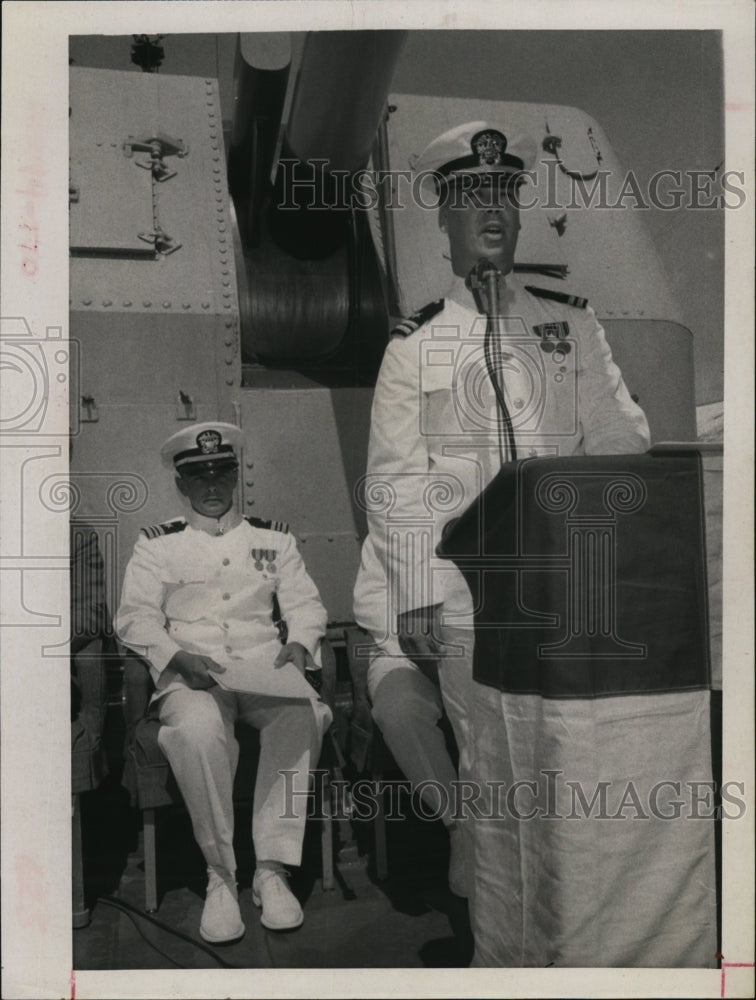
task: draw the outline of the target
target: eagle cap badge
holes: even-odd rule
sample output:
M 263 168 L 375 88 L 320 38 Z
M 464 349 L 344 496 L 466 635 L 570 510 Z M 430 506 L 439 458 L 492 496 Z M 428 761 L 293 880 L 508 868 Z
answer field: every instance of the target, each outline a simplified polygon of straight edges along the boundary
M 476 133 L 472 138 L 470 143 L 473 154 L 478 156 L 478 166 L 493 166 L 502 164 L 502 156 L 506 150 L 507 140 L 505 136 L 497 130 L 485 130 Z
M 197 446 L 203 454 L 215 454 L 219 452 L 222 439 L 221 435 L 218 431 L 212 430 L 205 430 L 198 435 L 196 439 Z

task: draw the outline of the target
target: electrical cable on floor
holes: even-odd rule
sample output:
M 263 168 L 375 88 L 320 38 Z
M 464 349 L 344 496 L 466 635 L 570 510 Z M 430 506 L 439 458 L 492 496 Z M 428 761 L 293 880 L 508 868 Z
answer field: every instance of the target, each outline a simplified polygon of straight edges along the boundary
M 128 916 L 140 937 L 154 951 L 164 959 L 179 969 L 185 969 L 186 967 L 160 948 L 152 941 L 149 939 L 131 914 L 122 907 L 115 907 Z M 106 905 L 112 905 L 109 900 L 103 899 L 97 900 L 106 903 Z
M 140 936 L 160 955 L 170 961 L 179 968 L 188 968 L 166 954 L 145 936 L 134 918 L 134 915 L 146 920 L 162 930 L 176 937 L 207 953 L 224 968 L 235 969 L 249 968 L 246 966 L 242 966 L 227 962 L 213 948 L 198 940 L 166 924 L 126 901 L 112 896 L 100 896 L 97 901 L 122 911 L 130 918 Z

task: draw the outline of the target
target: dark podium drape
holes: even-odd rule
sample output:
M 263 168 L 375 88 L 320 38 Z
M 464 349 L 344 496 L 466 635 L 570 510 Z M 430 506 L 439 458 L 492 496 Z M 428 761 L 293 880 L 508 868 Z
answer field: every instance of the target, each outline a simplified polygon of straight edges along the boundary
M 480 817 L 475 821 L 474 966 L 583 966 L 714 967 L 716 947 L 713 811 L 705 792 L 712 779 L 709 719 L 709 666 L 702 475 L 697 454 L 680 454 L 530 459 L 507 466 L 444 535 L 437 554 L 454 560 L 472 591 L 475 610 L 474 694 L 471 715 L 474 778 L 480 788 Z
M 702 472 L 697 454 L 664 455 L 630 455 L 528 460 L 507 466 L 445 534 L 438 553 L 454 560 L 474 595 L 476 638 L 474 680 L 513 693 L 536 693 L 549 698 L 580 698 L 706 688 L 709 683 Z

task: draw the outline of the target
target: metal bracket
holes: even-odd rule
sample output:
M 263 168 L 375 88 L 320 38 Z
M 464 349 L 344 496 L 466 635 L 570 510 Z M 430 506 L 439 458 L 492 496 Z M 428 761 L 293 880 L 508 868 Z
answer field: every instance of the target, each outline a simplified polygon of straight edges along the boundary
M 153 232 L 141 232 L 137 234 L 139 239 L 152 245 L 156 253 L 163 256 L 167 256 L 180 248 L 182 244 L 175 241 L 173 237 L 161 230 Z
M 163 182 L 175 176 L 177 172 L 168 168 L 163 161 L 165 157 L 174 155 L 182 158 L 188 155 L 188 147 L 182 140 L 173 138 L 162 133 L 157 133 L 137 137 L 130 136 L 123 142 L 123 149 L 125 157 L 131 157 L 135 151 L 150 153 L 149 159 L 134 160 L 137 165 L 152 172 L 153 178 L 156 182 Z
M 80 422 L 99 422 L 99 417 L 98 408 L 94 397 L 90 395 L 83 395 L 81 398 L 80 413 Z
M 546 134 L 542 141 L 542 149 L 546 152 L 551 154 L 555 158 L 560 170 L 567 176 L 576 179 L 586 181 L 593 180 L 596 176 L 598 172 L 598 165 L 595 171 L 584 173 L 569 169 L 565 165 L 560 154 L 562 143 L 561 137 L 551 133 L 548 122 L 546 122 Z M 593 137 L 589 135 L 592 149 L 596 158 L 597 164 L 600 164 L 602 157 Z
M 150 155 L 149 159 L 134 161 L 138 166 L 151 171 L 153 182 L 165 181 L 176 175 L 176 171 L 169 169 L 163 161 L 163 157 L 172 156 L 185 157 L 188 153 L 188 146 L 182 141 L 159 132 L 138 136 L 130 135 L 123 143 L 123 152 L 126 157 L 131 157 L 135 151 L 147 151 Z M 176 251 L 182 245 L 162 229 L 158 215 L 158 204 L 153 188 L 153 231 L 137 233 L 139 239 L 151 245 L 157 255 L 166 256 Z
M 196 420 L 196 411 L 194 402 L 191 396 L 180 389 L 178 394 L 177 405 L 177 420 Z
M 603 158 L 595 136 L 593 128 L 589 127 L 587 131 L 588 137 L 596 159 L 599 164 L 602 162 Z

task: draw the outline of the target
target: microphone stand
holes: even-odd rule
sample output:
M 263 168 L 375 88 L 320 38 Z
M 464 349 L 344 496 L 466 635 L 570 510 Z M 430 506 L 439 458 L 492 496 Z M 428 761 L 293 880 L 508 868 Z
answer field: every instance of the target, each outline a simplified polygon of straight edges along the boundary
M 499 426 L 499 446 L 500 460 L 503 465 L 507 459 L 502 439 L 501 426 L 503 424 L 509 460 L 514 461 L 518 458 L 511 418 L 506 402 L 494 357 L 499 355 L 503 332 L 500 304 L 499 283 L 502 274 L 492 261 L 482 256 L 473 267 L 466 280 L 466 284 L 473 294 L 480 312 L 485 312 L 487 319 L 484 346 L 484 352 L 487 370 L 493 386 L 498 406 Z

